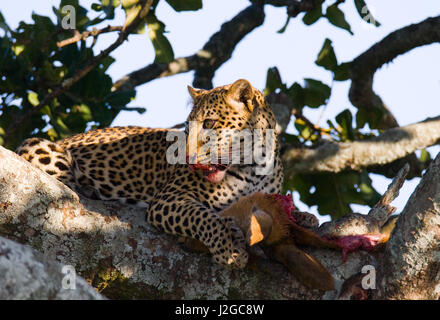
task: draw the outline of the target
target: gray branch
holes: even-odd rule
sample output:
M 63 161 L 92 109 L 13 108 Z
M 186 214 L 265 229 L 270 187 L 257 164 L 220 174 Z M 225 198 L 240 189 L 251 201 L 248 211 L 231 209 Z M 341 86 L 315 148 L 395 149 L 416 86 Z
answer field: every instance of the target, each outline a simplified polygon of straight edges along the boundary
M 321 299 L 325 292 L 309 289 L 300 283 L 281 264 L 268 260 L 255 252 L 245 270 L 235 270 L 215 264 L 208 254 L 190 252 L 177 242 L 177 238 L 157 230 L 146 223 L 144 209 L 108 201 L 80 200 L 77 195 L 61 183 L 8 150 L 0 147 L 0 236 L 32 247 L 42 253 L 47 259 L 74 266 L 76 271 L 107 298 L 126 298 L 194 299 L 198 298 L 213 299 Z M 358 272 L 363 265 L 371 262 L 371 256 L 365 252 L 353 253 L 345 265 L 341 266 L 341 256 L 340 252 L 321 249 L 312 253 L 332 274 L 338 287 L 352 274 Z M 337 291 L 330 291 L 324 296 L 328 298 L 336 297 Z
M 167 64 L 154 63 L 133 72 L 125 76 L 114 84 L 113 90 L 132 90 L 137 86 L 159 78 L 173 75 L 195 70 L 195 76 L 193 85 L 198 88 L 203 88 L 207 89 L 212 88 L 212 79 L 217 69 L 231 57 L 233 51 L 238 43 L 248 34 L 263 23 L 264 19 L 264 12 L 262 7 L 255 5 L 250 5 L 238 14 L 231 20 L 223 24 L 218 32 L 213 35 L 200 51 L 190 56 L 178 58 Z
M 350 100 L 355 107 L 368 110 L 379 110 L 383 112 L 382 121 L 378 128 L 385 129 L 399 126 L 396 120 L 382 100 L 373 90 L 373 80 L 375 72 L 386 63 L 390 62 L 398 56 L 418 47 L 436 42 L 440 42 L 440 16 L 437 17 L 429 18 L 417 24 L 410 25 L 395 31 L 391 33 L 382 40 L 360 55 L 350 63 L 350 77 L 352 82 L 349 94 Z
M 62 269 L 67 266 L 64 266 L 47 257 L 28 246 L 22 245 L 10 240 L 0 237 L 0 300 L 27 300 L 31 299 L 38 300 L 47 300 L 51 299 L 62 300 L 79 300 L 102 299 L 104 298 L 82 278 L 74 274 L 71 269 Z
M 245 270 L 234 270 L 215 264 L 207 254 L 189 252 L 178 243 L 177 239 L 151 227 L 144 220 L 144 209 L 114 203 L 81 199 L 66 186 L 30 164 L 10 151 L 0 147 L 0 236 L 16 242 L 0 239 L 0 268 L 2 275 L 8 274 L 9 292 L 14 292 L 10 297 L 32 298 L 98 297 L 82 282 L 78 287 L 82 291 L 72 292 L 61 292 L 59 286 L 40 286 L 45 282 L 59 284 L 63 275 L 54 271 L 60 265 L 73 265 L 77 273 L 107 298 L 160 298 L 189 299 L 193 298 L 224 299 L 334 299 L 338 297 L 345 281 L 360 272 L 364 265 L 384 266 L 389 268 L 382 282 L 386 284 L 385 297 L 410 297 L 406 290 L 412 290 L 412 297 L 422 297 L 438 298 L 438 271 L 439 233 L 440 155 L 434 162 L 397 223 L 397 228 L 391 237 L 388 253 L 370 253 L 363 251 L 351 252 L 346 263 L 342 263 L 341 252 L 327 249 L 305 249 L 328 269 L 334 278 L 336 290 L 325 292 L 308 289 L 296 280 L 282 265 L 263 257 L 258 250 L 252 250 L 252 257 Z M 398 177 L 384 198 L 384 204 L 394 196 L 404 178 Z M 25 249 L 15 242 L 31 246 L 42 254 Z M 31 281 L 26 281 L 26 269 L 36 278 Z M 26 297 L 27 283 L 36 289 Z M 13 270 L 25 270 L 18 276 Z M 37 272 L 34 267 L 43 268 Z
M 427 170 L 416 190 L 411 196 L 399 218 L 388 242 L 380 266 L 379 289 L 375 297 L 390 299 L 440 299 L 440 293 L 440 163 L 440 153 Z
M 283 155 L 284 168 L 288 178 L 297 173 L 328 172 L 332 172 L 336 173 L 345 170 L 357 170 L 374 165 L 383 165 L 404 157 L 416 151 L 436 144 L 440 139 L 440 117 L 435 117 L 424 121 L 407 126 L 389 129 L 379 136 L 369 140 L 341 143 L 326 141 L 314 149 L 304 148 L 291 148 L 286 150 Z

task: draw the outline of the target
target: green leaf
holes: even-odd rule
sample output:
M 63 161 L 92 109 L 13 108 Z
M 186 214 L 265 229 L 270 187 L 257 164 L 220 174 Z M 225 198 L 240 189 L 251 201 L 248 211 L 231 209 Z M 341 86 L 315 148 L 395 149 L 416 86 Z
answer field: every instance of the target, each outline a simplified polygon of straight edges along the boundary
M 107 56 L 101 60 L 100 66 L 102 71 L 105 72 L 115 60 L 114 58 L 110 56 Z
M 377 27 L 381 25 L 372 15 L 364 0 L 354 0 L 354 3 L 357 11 L 359 15 L 364 21 Z
M 146 108 L 142 107 L 133 107 L 124 106 L 120 107 L 114 107 L 118 110 L 129 111 L 134 111 L 140 113 L 138 114 L 142 114 L 146 112 Z
M 306 140 L 310 139 L 311 135 L 312 137 L 313 132 L 309 126 L 301 119 L 296 119 L 294 123 L 295 128 L 297 129 L 300 134 L 300 136 Z
M 168 63 L 174 60 L 174 53 L 171 45 L 167 38 L 164 36 L 165 30 L 165 26 L 162 22 L 158 20 L 154 13 L 150 12 L 147 16 L 148 34 L 151 40 L 155 50 L 156 55 L 154 63 Z
M 287 143 L 288 144 L 299 143 L 299 140 L 297 136 L 292 134 L 284 133 L 281 138 L 283 142 Z
M 102 5 L 105 6 L 111 6 L 115 7 L 115 8 L 119 6 L 121 2 L 121 0 L 101 0 Z
M 356 117 L 356 125 L 358 129 L 360 129 L 364 127 L 368 122 L 370 129 L 377 129 L 382 119 L 383 113 L 383 111 L 377 108 L 369 109 L 367 110 L 363 108 L 357 110 Z
M 266 88 L 264 89 L 264 93 L 267 97 L 267 95 L 276 91 L 276 89 L 282 88 L 284 84 L 282 82 L 280 74 L 276 66 L 268 69 L 266 79 Z
M 95 3 L 94 2 L 91 6 L 91 9 L 95 11 L 101 11 L 103 7 L 102 5 Z
M 290 21 L 290 16 L 287 16 L 287 19 L 283 27 L 276 32 L 278 33 L 284 33 Z
M 333 73 L 334 71 L 334 80 L 339 81 L 344 81 L 349 79 L 350 77 L 349 66 L 350 68 L 350 63 L 342 63 L 334 68 Z
M 116 8 L 121 4 L 121 0 L 101 0 L 101 4 L 97 4 L 95 3 L 91 5 L 92 10 L 97 11 L 102 11 L 104 12 L 106 16 L 105 16 L 104 20 L 107 19 L 111 20 L 114 19 L 115 13 L 114 15 L 115 8 Z
M 423 164 L 424 163 L 428 161 L 432 160 L 430 153 L 425 149 L 422 149 L 421 151 L 420 160 Z
M 323 67 L 328 70 L 333 71 L 337 66 L 337 59 L 332 45 L 332 41 L 330 39 L 326 38 L 324 43 L 319 53 L 316 61 L 315 62 L 317 65 Z
M 64 138 L 70 136 L 72 133 L 64 122 L 61 116 L 57 115 L 50 119 L 50 123 L 56 131 L 57 135 L 61 138 Z
M 1 12 L 0 13 L 0 28 L 1 28 L 6 31 L 9 31 L 9 26 L 7 25 L 5 20 Z
M 352 35 L 354 34 L 353 33 L 350 26 L 346 20 L 345 21 L 345 16 L 343 12 L 338 8 L 336 4 L 333 4 L 327 8 L 325 16 L 329 21 L 332 24 L 338 27 L 346 30 Z
M 291 86 L 287 91 L 287 93 L 291 98 L 297 110 L 301 111 L 304 106 L 304 98 L 305 94 L 304 90 L 301 86 L 301 85 L 296 82 L 291 85 Z
M 305 83 L 304 94 L 304 104 L 308 106 L 313 108 L 317 108 L 322 105 L 325 104 L 331 93 L 331 88 L 327 85 L 318 80 L 311 79 L 307 78 L 308 79 L 304 79 Z
M 309 11 L 303 16 L 302 21 L 303 19 L 304 24 L 309 25 L 313 24 L 314 23 L 322 17 L 322 6 L 320 5 Z
M 29 91 L 28 96 L 28 100 L 34 107 L 38 105 L 39 103 L 38 94 L 32 91 Z
M 139 5 L 139 0 L 122 0 L 122 6 L 124 9 L 126 14 L 126 18 L 125 25 L 129 25 L 135 18 L 138 14 L 142 7 L 140 3 Z
M 136 91 L 134 90 L 129 90 L 125 91 L 118 91 L 112 92 L 108 95 L 107 100 L 108 103 L 113 107 L 121 107 L 127 105 L 136 95 Z
M 167 3 L 176 11 L 194 11 L 198 10 L 202 8 L 202 0 L 166 0 Z
M 353 117 L 351 113 L 348 109 L 346 109 L 340 113 L 335 117 L 336 121 L 340 126 L 342 130 L 341 135 L 342 140 L 344 141 L 349 140 L 349 141 L 353 141 L 355 137 L 354 131 L 352 127 Z
M 49 138 L 51 141 L 55 141 L 58 140 L 59 136 L 57 132 L 54 128 L 50 128 L 47 132 L 47 134 Z
M 338 65 L 336 56 L 332 45 L 332 41 L 326 38 L 324 43 L 321 49 L 315 62 L 318 65 L 323 67 L 328 70 L 333 72 L 334 76 L 334 80 L 340 81 L 344 81 L 349 79 L 349 63 L 343 63 Z

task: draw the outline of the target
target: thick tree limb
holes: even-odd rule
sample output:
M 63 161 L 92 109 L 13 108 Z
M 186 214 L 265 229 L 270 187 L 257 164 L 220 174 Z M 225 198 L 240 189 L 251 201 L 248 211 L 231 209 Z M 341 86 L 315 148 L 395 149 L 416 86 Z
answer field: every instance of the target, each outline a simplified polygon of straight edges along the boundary
M 349 94 L 350 100 L 354 106 L 360 109 L 373 110 L 375 109 L 383 112 L 382 120 L 379 126 L 380 130 L 398 126 L 397 121 L 378 95 L 373 92 L 373 78 L 376 71 L 384 64 L 390 62 L 399 55 L 403 54 L 417 47 L 437 42 L 440 42 L 440 16 L 437 17 L 429 18 L 419 23 L 402 28 L 391 33 L 355 59 L 350 64 L 350 77 L 352 82 Z
M 417 150 L 436 144 L 440 138 L 440 117 L 436 117 L 417 123 L 403 127 L 389 129 L 379 136 L 369 140 L 346 143 L 339 143 L 327 141 L 321 145 L 314 149 L 298 148 L 291 148 L 285 151 L 283 155 L 283 160 L 285 167 L 285 171 L 288 178 L 297 173 L 328 172 L 339 172 L 346 169 L 357 170 L 374 165 L 382 165 L 388 163 L 412 153 Z
M 399 218 L 390 240 L 387 244 L 380 266 L 379 281 L 379 289 L 376 293 L 376 297 L 390 299 L 440 299 L 440 153 L 429 167 L 415 191 L 410 198 Z
M 35 248 L 44 255 L 26 253 L 26 259 L 14 257 L 14 268 L 9 263 L 11 256 L 5 248 L 19 247 L 0 238 L 0 268 L 9 274 L 8 281 L 14 281 L 13 269 L 27 268 L 27 262 L 41 266 L 42 261 L 45 269 L 40 272 L 43 278 L 32 282 L 33 288 L 44 288 L 39 285 L 50 270 L 53 286 L 46 287 L 49 297 L 84 297 L 93 297 L 84 284 L 80 283 L 81 292 L 61 292 L 57 286 L 62 275 L 55 272 L 57 265 L 49 261 L 55 260 L 64 265 L 70 265 L 100 292 L 110 298 L 169 298 L 302 299 L 333 299 L 337 297 L 343 283 L 361 270 L 366 265 L 378 266 L 380 272 L 385 271 L 376 297 L 396 298 L 438 298 L 440 294 L 438 288 L 439 284 L 440 204 L 439 199 L 440 155 L 433 163 L 406 207 L 385 252 L 369 252 L 361 251 L 350 253 L 346 263 L 341 263 L 341 252 L 325 249 L 307 250 L 330 271 L 334 278 L 337 290 L 325 293 L 305 288 L 281 265 L 265 259 L 255 250 L 247 269 L 233 270 L 214 264 L 208 255 L 187 252 L 179 245 L 174 237 L 166 235 L 144 223 L 144 209 L 108 202 L 79 199 L 70 189 L 8 150 L 0 147 L 0 235 Z M 397 193 L 406 171 L 402 171 L 385 194 L 381 203 L 386 206 Z M 18 294 L 26 292 L 27 287 L 13 291 Z
M 337 291 L 322 292 L 308 289 L 302 285 L 280 264 L 263 258 L 255 251 L 250 262 L 244 270 L 234 270 L 214 264 L 209 255 L 185 251 L 176 239 L 148 225 L 145 221 L 145 209 L 109 202 L 80 199 L 70 189 L 8 150 L 0 147 L 0 236 L 29 245 L 43 253 L 47 259 L 74 266 L 76 271 L 104 295 L 110 298 L 154 298 L 257 299 L 305 299 L 336 298 Z M 371 263 L 374 258 L 364 251 L 351 254 L 346 264 L 341 265 L 341 252 L 321 249 L 310 253 L 316 258 L 332 273 L 338 289 L 346 278 L 359 271 L 363 265 Z
M 233 51 L 238 43 L 248 34 L 263 23 L 264 19 L 264 12 L 262 7 L 255 5 L 251 5 L 239 13 L 231 20 L 223 24 L 218 32 L 213 35 L 200 51 L 190 56 L 178 58 L 168 64 L 164 64 L 154 63 L 133 72 L 125 76 L 114 84 L 113 90 L 132 90 L 137 86 L 158 78 L 169 76 L 195 70 L 195 76 L 193 85 L 198 88 L 203 88 L 207 89 L 212 88 L 212 79 L 216 70 L 226 61 L 231 57 Z
M 69 269 L 63 269 L 64 266 L 46 257 L 28 246 L 22 245 L 10 240 L 0 237 L 0 300 L 20 300 L 24 299 L 43 300 L 55 299 L 59 300 L 82 299 L 87 300 L 96 299 L 100 300 L 104 298 L 82 278 L 71 273 L 71 277 L 64 279 L 68 273 Z M 63 289 L 63 282 L 66 284 Z

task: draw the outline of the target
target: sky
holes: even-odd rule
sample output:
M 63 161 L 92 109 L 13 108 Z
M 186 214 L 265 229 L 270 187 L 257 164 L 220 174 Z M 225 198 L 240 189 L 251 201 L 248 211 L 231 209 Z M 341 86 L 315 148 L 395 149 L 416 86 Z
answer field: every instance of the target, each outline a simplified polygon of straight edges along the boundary
M 327 119 L 332 119 L 344 109 L 356 110 L 348 100 L 349 81 L 333 83 L 331 73 L 313 63 L 326 38 L 331 39 L 339 63 L 350 61 L 394 30 L 440 14 L 440 0 L 419 0 L 416 4 L 411 0 L 371 0 L 366 3 L 381 26 L 377 28 L 366 23 L 358 16 L 352 0 L 348 0 L 340 6 L 352 28 L 354 36 L 342 29 L 332 26 L 323 18 L 311 26 L 304 26 L 300 16 L 291 20 L 284 34 L 276 33 L 286 22 L 286 8 L 265 7 L 266 18 L 263 25 L 256 29 L 239 43 L 233 53 L 232 58 L 217 71 L 213 81 L 214 86 L 229 84 L 240 78 L 248 79 L 257 89 L 264 89 L 267 69 L 274 66 L 278 67 L 283 81 L 289 85 L 295 82 L 303 83 L 304 78 L 318 79 L 332 87 L 332 94 L 325 109 L 309 110 L 304 114 L 313 122 L 325 126 Z M 376 72 L 373 88 L 393 113 L 400 125 L 406 125 L 439 115 L 440 107 L 440 43 L 415 49 L 399 57 Z M 202 48 L 212 34 L 219 30 L 221 24 L 230 19 L 249 5 L 249 0 L 203 0 L 203 10 L 177 13 L 162 0 L 155 15 L 166 24 L 167 36 L 173 47 L 175 57 L 189 56 Z M 112 126 L 134 125 L 156 127 L 170 127 L 185 120 L 190 111 L 190 99 L 186 88 L 193 82 L 193 72 L 152 81 L 137 88 L 137 97 L 128 105 L 145 107 L 148 111 L 141 115 L 135 112 L 121 112 L 115 120 Z M 129 40 L 111 54 L 117 60 L 108 70 L 114 81 L 133 71 L 150 64 L 154 59 L 154 51 L 147 34 L 129 36 Z M 10 26 L 15 28 L 21 20 L 31 22 L 32 12 L 55 18 L 50 7 L 58 6 L 59 0 L 0 0 L 0 10 Z M 398 199 L 393 202 L 400 212 L 420 179 L 416 178 L 406 182 Z M 95 47 L 96 52 L 110 45 L 116 38 L 117 34 L 103 34 Z M 383 193 L 391 180 L 372 174 L 373 184 L 378 192 Z M 315 208 L 307 208 L 294 193 L 295 203 L 299 209 L 317 213 Z M 121 9 L 114 21 L 103 24 L 122 25 L 125 17 Z M 363 213 L 369 212 L 367 207 L 354 205 L 353 210 Z M 440 151 L 440 147 L 432 147 L 428 150 L 433 158 Z M 93 1 L 80 0 L 80 4 L 88 8 Z M 319 219 L 325 221 L 328 215 Z

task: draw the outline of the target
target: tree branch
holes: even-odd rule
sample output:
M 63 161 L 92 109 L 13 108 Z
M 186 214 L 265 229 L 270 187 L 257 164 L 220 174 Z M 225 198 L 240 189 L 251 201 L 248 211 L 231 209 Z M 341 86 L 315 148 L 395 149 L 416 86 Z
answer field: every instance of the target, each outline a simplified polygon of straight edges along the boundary
M 403 157 L 416 151 L 438 143 L 440 139 L 440 117 L 436 117 L 417 123 L 403 127 L 389 129 L 379 136 L 369 140 L 346 143 L 339 143 L 327 141 L 314 149 L 298 148 L 291 148 L 286 150 L 283 155 L 283 160 L 285 167 L 285 172 L 288 178 L 297 173 L 328 172 L 339 172 L 346 169 L 357 170 L 374 165 L 382 165 Z
M 199 88 L 212 88 L 212 79 L 216 70 L 226 61 L 230 58 L 233 51 L 238 43 L 248 34 L 263 23 L 264 19 L 264 10 L 259 6 L 251 5 L 239 13 L 231 20 L 223 24 L 220 30 L 213 35 L 200 51 L 190 56 L 178 58 L 167 64 L 154 63 L 133 72 L 116 81 L 112 90 L 133 90 L 135 87 L 155 79 L 195 70 L 195 77 L 193 85 Z
M 294 0 L 251 0 L 252 3 L 262 3 L 266 5 L 271 5 L 277 7 L 287 7 L 287 12 L 290 17 L 296 17 L 299 13 L 309 11 L 315 8 L 316 6 L 321 4 L 320 1 L 314 0 L 304 0 L 300 1 Z
M 142 6 L 137 15 L 129 24 L 124 25 L 116 41 L 98 55 L 92 59 L 79 71 L 75 72 L 74 76 L 64 80 L 60 86 L 59 86 L 46 96 L 39 104 L 17 119 L 9 126 L 4 135 L 4 144 L 20 125 L 21 123 L 35 114 L 39 111 L 51 101 L 62 94 L 81 79 L 93 69 L 106 57 L 126 40 L 129 34 L 135 30 L 140 23 L 141 23 L 148 13 L 152 4 L 153 0 L 142 0 Z
M 254 0 L 252 5 L 243 10 L 231 20 L 223 24 L 220 30 L 212 36 L 202 49 L 195 54 L 190 56 L 177 58 L 167 64 L 153 63 L 138 70 L 134 71 L 115 82 L 112 90 L 133 90 L 135 87 L 156 79 L 190 71 L 195 71 L 195 75 L 193 83 L 195 87 L 208 89 L 212 88 L 212 79 L 217 69 L 226 61 L 230 58 L 233 51 L 238 43 L 248 34 L 263 23 L 265 17 L 263 9 L 263 5 L 271 5 L 279 7 L 286 6 L 290 17 L 296 17 L 299 13 L 308 11 L 313 9 L 318 5 L 318 1 L 312 0 L 295 1 L 289 0 Z
M 103 33 L 107 33 L 117 31 L 121 31 L 123 28 L 123 26 L 110 26 L 110 25 L 106 27 L 101 29 L 92 28 L 94 29 L 91 31 L 85 31 L 81 33 L 79 31 L 75 30 L 75 34 L 73 37 L 57 42 L 57 47 L 60 48 L 77 42 L 81 40 L 85 40 L 89 37 L 91 36 L 96 37 Z
M 438 299 L 440 292 L 435 288 L 440 284 L 438 253 L 440 242 L 440 154 L 432 164 L 398 221 L 385 252 L 380 251 L 374 252 L 357 251 L 350 254 L 346 263 L 341 263 L 341 252 L 325 249 L 305 249 L 327 268 L 335 279 L 336 290 L 325 292 L 308 289 L 302 285 L 281 265 L 264 258 L 254 250 L 248 266 L 243 270 L 234 270 L 214 264 L 208 255 L 185 251 L 172 236 L 167 235 L 145 223 L 143 209 L 111 202 L 81 199 L 63 184 L 30 164 L 12 152 L 0 147 L 0 236 L 33 247 L 45 255 L 38 255 L 0 238 L 0 270 L 11 273 L 11 268 L 9 248 L 26 254 L 26 263 L 30 266 L 44 264 L 42 272 L 33 274 L 37 278 L 32 281 L 33 288 L 41 288 L 33 292 L 20 277 L 7 276 L 2 282 L 19 284 L 15 288 L 19 294 L 54 294 L 61 298 L 63 293 L 58 294 L 61 275 L 55 261 L 71 266 L 100 292 L 109 298 L 130 299 L 136 298 L 187 299 L 205 298 L 218 299 L 335 299 L 339 294 L 343 282 L 361 271 L 365 265 L 373 265 L 380 269 L 379 275 L 384 274 L 376 297 L 383 298 L 429 298 Z M 382 221 L 394 210 L 388 203 L 396 196 L 408 169 L 404 169 L 391 185 L 377 206 L 373 210 L 380 210 L 372 218 Z M 83 296 L 82 292 L 67 292 L 72 297 Z M 50 290 L 45 290 L 42 282 L 50 285 Z M 51 272 L 49 281 L 45 269 Z
M 29 247 L 4 238 L 0 236 L 0 278 L 0 300 L 88 300 L 105 299 L 81 277 L 74 277 L 74 290 L 70 285 L 66 288 L 63 288 L 63 279 L 66 275 L 63 265 L 48 258 L 41 253 Z
M 349 93 L 349 97 L 352 104 L 359 109 L 374 110 L 379 110 L 383 112 L 382 120 L 379 125 L 379 129 L 385 129 L 398 126 L 397 121 L 379 96 L 373 90 L 373 78 L 376 71 L 384 64 L 390 62 L 399 55 L 403 54 L 417 47 L 440 41 L 440 16 L 429 18 L 419 23 L 402 28 L 391 33 L 355 59 L 350 64 L 350 77 L 352 81 L 351 87 Z
M 65 265 L 73 265 L 76 271 L 107 298 L 132 299 L 138 298 L 179 299 L 318 299 L 324 295 L 323 291 L 311 290 L 304 286 L 280 264 L 266 259 L 254 252 L 245 270 L 235 270 L 213 263 L 211 255 L 189 252 L 174 237 L 166 234 L 145 222 L 145 209 L 109 201 L 81 199 L 63 184 L 10 151 L 0 146 L 0 236 L 32 247 L 43 253 L 46 260 L 55 260 Z M 320 250 L 315 257 L 325 265 L 336 279 L 344 279 L 357 272 L 365 264 L 370 262 L 370 255 L 365 252 L 356 252 L 350 255 L 350 262 L 341 267 L 341 255 L 339 251 Z M 336 295 L 334 291 L 326 293 L 331 297 Z M 0 240 L 0 271 L 2 261 Z M 20 288 L 28 293 L 29 288 Z
M 440 241 L 440 153 L 429 167 L 415 191 L 411 196 L 397 222 L 395 228 L 387 245 L 381 262 L 378 282 L 380 286 L 376 296 L 383 299 L 440 299 L 440 261 L 439 257 Z

